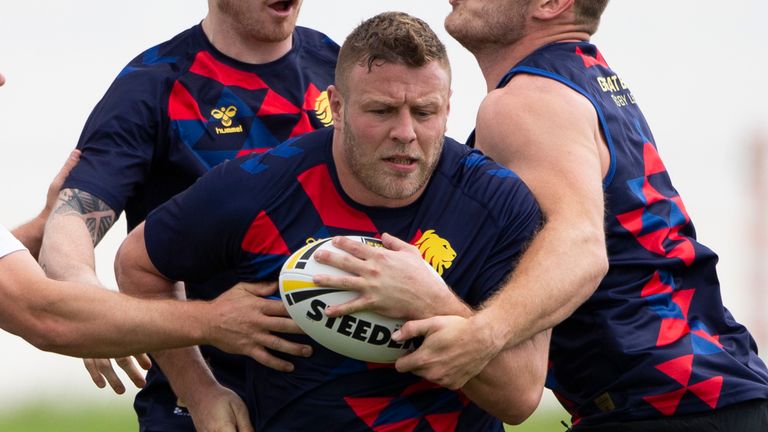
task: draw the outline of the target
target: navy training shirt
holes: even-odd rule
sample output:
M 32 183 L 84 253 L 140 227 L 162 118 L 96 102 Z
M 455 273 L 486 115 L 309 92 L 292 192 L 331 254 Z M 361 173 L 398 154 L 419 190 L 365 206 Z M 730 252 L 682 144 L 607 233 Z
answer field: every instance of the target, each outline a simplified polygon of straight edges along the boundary
M 339 46 L 323 34 L 307 28 L 297 27 L 294 32 L 292 49 L 281 58 L 267 64 L 247 64 L 228 57 L 219 51 L 209 42 L 200 25 L 196 25 L 171 39 L 147 50 L 130 62 L 120 73 L 88 119 L 78 144 L 82 152 L 80 161 L 66 180 L 64 187 L 83 190 L 101 199 L 118 214 L 125 211 L 129 231 L 142 222 L 150 211 L 186 188 L 215 165 L 244 154 L 265 152 L 282 141 L 333 123 L 325 89 L 333 82 Z M 141 428 L 187 431 L 195 430 L 182 402 L 178 401 L 159 368 L 154 364 L 147 377 L 147 384 L 137 395 L 135 404 Z M 201 347 L 218 380 L 244 397 L 245 372 L 242 358 L 225 354 L 211 347 Z M 188 297 L 206 290 L 192 289 Z
M 447 138 L 439 163 L 423 195 L 416 202 L 401 208 L 366 207 L 355 202 L 341 189 L 331 153 L 333 130 L 328 128 L 281 145 L 266 154 L 238 159 L 217 167 L 190 188 L 150 214 L 145 227 L 146 245 L 153 264 L 170 279 L 203 281 L 226 274 L 241 280 L 276 280 L 283 261 L 309 241 L 336 235 L 378 236 L 385 231 L 418 246 L 424 257 L 463 300 L 477 307 L 502 284 L 540 223 L 539 209 L 528 189 L 514 173 L 463 145 Z M 288 336 L 294 340 L 313 345 L 314 355 L 309 358 L 286 357 L 297 367 L 293 373 L 278 372 L 250 361 L 248 405 L 256 430 L 333 430 L 366 431 L 392 427 L 407 427 L 422 431 L 503 430 L 500 422 L 469 401 L 463 394 L 439 387 L 414 375 L 398 373 L 392 366 L 367 363 L 340 356 L 314 343 L 307 336 Z M 230 286 L 221 286 L 212 296 Z
M 139 224 L 152 209 L 188 187 L 200 176 L 219 163 L 245 154 L 263 152 L 288 139 L 331 124 L 332 119 L 325 89 L 334 82 L 335 65 L 339 47 L 324 34 L 298 26 L 293 35 L 293 47 L 286 55 L 268 64 L 247 64 L 230 58 L 221 53 L 208 41 L 199 24 L 168 41 L 149 49 L 130 62 L 121 72 L 91 114 L 84 128 L 78 146 L 83 152 L 79 163 L 67 178 L 64 187 L 84 190 L 100 198 L 118 214 L 125 210 L 129 230 Z

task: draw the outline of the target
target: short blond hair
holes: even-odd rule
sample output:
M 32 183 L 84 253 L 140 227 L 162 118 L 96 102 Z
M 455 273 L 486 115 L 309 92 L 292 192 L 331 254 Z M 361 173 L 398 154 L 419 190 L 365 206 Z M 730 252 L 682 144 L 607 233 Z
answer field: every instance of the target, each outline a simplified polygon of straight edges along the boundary
M 403 12 L 384 12 L 363 22 L 351 32 L 342 45 L 338 58 L 335 74 L 337 87 L 344 94 L 347 89 L 347 81 L 352 68 L 356 66 L 367 66 L 369 72 L 376 63 L 400 64 L 415 68 L 421 67 L 433 61 L 438 61 L 450 72 L 450 67 L 445 46 L 426 22 Z

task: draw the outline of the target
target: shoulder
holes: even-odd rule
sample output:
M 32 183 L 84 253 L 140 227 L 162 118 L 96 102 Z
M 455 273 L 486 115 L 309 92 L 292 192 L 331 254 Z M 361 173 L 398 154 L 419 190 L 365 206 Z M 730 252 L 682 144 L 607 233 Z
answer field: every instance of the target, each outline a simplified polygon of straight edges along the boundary
M 472 149 L 447 137 L 444 149 L 445 156 L 440 166 L 440 175 L 447 176 L 465 199 L 470 200 L 485 208 L 498 219 L 505 219 L 514 209 L 529 208 L 536 208 L 536 202 L 527 186 L 516 173 L 490 158 L 478 150 Z
M 194 59 L 195 54 L 201 49 L 200 42 L 200 34 L 199 24 L 180 33 L 169 40 L 147 49 L 132 59 L 120 72 L 114 81 L 113 86 L 132 87 L 136 86 L 142 89 L 150 89 L 165 85 L 167 86 L 178 76 L 187 71 Z
M 583 95 L 557 80 L 551 77 L 522 73 L 514 76 L 506 86 L 494 90 L 489 93 L 480 105 L 480 115 L 487 117 L 494 115 L 501 115 L 505 122 L 509 118 L 513 121 L 517 118 L 523 117 L 527 114 L 537 114 L 544 110 L 548 112 L 553 111 L 567 111 L 572 108 L 593 109 L 590 103 Z
M 322 59 L 330 63 L 335 64 L 337 59 L 340 48 L 339 45 L 328 36 L 321 32 L 306 27 L 296 26 L 296 34 L 300 39 L 302 46 L 302 51 Z
M 530 148 L 532 143 L 540 141 L 542 137 L 556 130 L 589 127 L 584 132 L 593 134 L 597 128 L 597 115 L 594 107 L 588 99 L 576 91 L 552 78 L 528 74 L 520 74 L 514 76 L 506 86 L 490 92 L 482 102 L 478 111 L 477 124 L 477 146 L 503 164 L 508 165 L 507 154 L 525 146 Z
M 196 220 L 203 217 L 207 220 L 225 220 L 234 223 L 241 222 L 240 226 L 246 226 L 258 212 L 293 192 L 298 185 L 298 177 L 305 170 L 324 161 L 320 142 L 322 138 L 311 133 L 296 139 L 282 144 L 262 154 L 251 154 L 224 162 L 214 167 L 196 181 L 194 185 L 175 197 L 160 209 L 171 215 L 185 214 L 187 218 Z M 148 220 L 158 218 L 158 208 Z
M 493 118 L 505 119 L 502 123 L 517 127 L 524 126 L 535 127 L 536 123 L 530 121 L 540 117 L 548 117 L 559 121 L 573 117 L 595 117 L 595 107 L 589 99 L 588 91 L 571 79 L 575 77 L 582 77 L 592 72 L 587 71 L 600 69 L 591 66 L 604 65 L 605 61 L 593 45 L 586 43 L 560 43 L 543 46 L 529 56 L 511 70 L 513 76 L 505 85 L 490 92 L 484 100 L 479 109 L 479 121 L 484 121 L 487 126 Z
M 135 57 L 131 61 L 120 74 L 126 74 L 136 70 L 156 70 L 161 71 L 171 69 L 177 69 L 182 66 L 191 62 L 193 56 L 203 48 L 201 39 L 203 36 L 199 24 L 180 33 L 168 40 L 153 46 L 145 50 Z
M 262 154 L 245 156 L 233 160 L 227 163 L 227 167 L 221 168 L 231 171 L 237 171 L 239 176 L 245 176 L 251 181 L 262 183 L 266 177 L 269 181 L 270 189 L 274 190 L 286 185 L 294 180 L 304 170 L 312 166 L 325 162 L 330 154 L 330 144 L 333 134 L 333 128 L 323 128 L 286 141 Z

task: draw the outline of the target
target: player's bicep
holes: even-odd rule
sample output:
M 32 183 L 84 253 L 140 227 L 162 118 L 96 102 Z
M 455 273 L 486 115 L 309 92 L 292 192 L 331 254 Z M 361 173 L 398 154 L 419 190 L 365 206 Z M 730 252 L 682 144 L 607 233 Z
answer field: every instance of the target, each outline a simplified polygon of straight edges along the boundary
M 490 156 L 519 174 L 530 188 L 548 218 L 555 216 L 580 217 L 586 213 L 590 219 L 602 218 L 602 173 L 599 143 L 595 138 L 595 131 L 598 127 L 596 112 L 587 99 L 553 80 L 536 77 L 519 76 L 515 78 L 506 88 L 491 96 L 483 105 L 478 116 L 477 141 L 478 147 Z
M 118 251 L 115 261 L 115 275 L 121 291 L 133 295 L 144 297 L 167 297 L 171 289 L 172 285 L 153 264 L 149 257 L 144 238 L 145 223 L 142 223 L 129 233 Z

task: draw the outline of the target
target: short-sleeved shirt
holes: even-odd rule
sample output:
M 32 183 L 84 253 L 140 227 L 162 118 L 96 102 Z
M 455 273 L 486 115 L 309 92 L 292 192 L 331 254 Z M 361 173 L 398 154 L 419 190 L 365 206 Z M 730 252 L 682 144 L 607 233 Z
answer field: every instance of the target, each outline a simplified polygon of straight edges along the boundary
M 83 130 L 78 146 L 83 152 L 80 161 L 67 178 L 64 187 L 82 189 L 100 198 L 118 214 L 125 210 L 129 230 L 139 224 L 152 209 L 188 187 L 201 175 L 220 162 L 248 153 L 265 151 L 290 138 L 330 124 L 331 118 L 325 90 L 333 82 L 338 45 L 323 34 L 307 28 L 297 27 L 293 35 L 293 47 L 285 56 L 267 64 L 247 64 L 228 57 L 220 52 L 209 42 L 199 24 L 173 38 L 140 54 L 123 69 L 92 113 Z
M 12 233 L 5 228 L 6 227 L 0 225 L 0 258 L 17 251 L 26 249 L 20 241 L 14 237 Z
M 326 89 L 333 82 L 339 46 L 323 34 L 307 28 L 297 27 L 293 34 L 293 45 L 290 51 L 275 61 L 263 64 L 247 64 L 228 57 L 219 51 L 209 42 L 199 24 L 142 53 L 122 70 L 91 114 L 84 128 L 78 146 L 82 151 L 80 161 L 67 178 L 64 187 L 84 190 L 101 199 L 118 214 L 125 211 L 129 231 L 142 222 L 151 210 L 188 187 L 200 176 L 220 162 L 250 153 L 261 153 L 288 139 L 332 124 Z M 151 429 L 192 430 L 192 424 L 185 410 L 177 405 L 177 400 L 160 369 L 153 365 L 147 376 L 148 384 L 138 393 L 135 404 L 141 426 Z M 203 353 L 220 381 L 242 395 L 244 375 L 241 360 L 210 347 L 203 347 Z
M 526 186 L 514 173 L 461 144 L 447 138 L 438 165 L 422 196 L 416 202 L 400 208 L 365 207 L 351 199 L 340 185 L 331 151 L 333 129 L 324 129 L 282 145 L 263 155 L 234 160 L 215 168 L 192 187 L 149 215 L 145 227 L 146 246 L 153 264 L 170 279 L 203 281 L 226 274 L 241 280 L 275 280 L 285 259 L 312 240 L 338 235 L 378 236 L 386 232 L 418 246 L 424 258 L 437 270 L 452 289 L 470 305 L 477 306 L 490 296 L 502 283 L 541 221 L 538 206 Z M 410 430 L 502 430 L 500 422 L 473 404 L 463 394 L 433 385 L 412 374 L 400 374 L 391 366 L 375 365 L 343 357 L 316 344 L 306 336 L 285 335 L 292 339 L 313 345 L 314 353 L 310 358 L 287 357 L 297 368 L 289 375 L 250 362 L 248 405 L 256 430 L 332 430 L 361 431 L 406 428 Z

